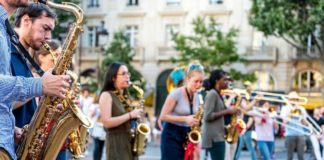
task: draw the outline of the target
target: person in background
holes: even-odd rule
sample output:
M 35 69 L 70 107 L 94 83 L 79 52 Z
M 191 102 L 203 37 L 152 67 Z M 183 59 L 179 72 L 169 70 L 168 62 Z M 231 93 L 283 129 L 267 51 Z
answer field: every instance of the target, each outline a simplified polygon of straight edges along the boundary
M 180 160 L 184 159 L 185 153 L 184 145 L 186 145 L 187 139 L 186 138 L 191 126 L 200 124 L 199 122 L 194 116 L 198 109 L 199 105 L 199 97 L 197 91 L 202 87 L 202 83 L 204 78 L 204 74 L 203 67 L 199 64 L 189 64 L 185 74 L 186 76 L 185 81 L 185 85 L 181 87 L 173 89 L 168 96 L 164 104 L 160 115 L 160 119 L 165 122 L 164 127 L 162 131 L 161 142 L 161 160 Z M 193 155 L 197 157 L 197 154 Z M 197 147 L 195 150 L 197 151 Z
M 261 108 L 260 110 L 265 114 L 264 117 L 254 117 L 255 122 L 256 138 L 258 147 L 261 153 L 262 157 L 263 160 L 269 160 L 273 159 L 272 157 L 272 153 L 274 149 L 274 143 L 275 139 L 274 134 L 275 136 L 274 130 L 278 130 L 279 127 L 277 123 L 271 118 L 266 114 L 270 114 L 270 106 L 268 102 L 264 101 L 259 101 L 259 105 Z
M 252 133 L 254 125 L 254 118 L 246 114 L 244 114 L 240 115 L 240 116 L 246 124 L 246 127 L 242 135 L 240 135 L 238 145 L 235 156 L 235 160 L 239 160 L 240 154 L 245 143 L 251 155 L 251 160 L 256 160 L 257 158 L 256 152 L 253 146 L 252 135 Z M 250 100 L 246 97 L 243 97 L 242 101 L 241 102 L 241 108 L 246 112 L 254 107 L 254 104 L 257 102 L 254 100 Z M 247 81 L 246 81 L 243 83 L 245 88 L 248 94 L 249 93 L 252 91 L 252 86 L 251 82 Z
M 94 101 L 90 108 L 90 111 L 91 117 L 94 123 L 94 127 L 92 128 L 91 135 L 94 140 L 94 147 L 93 156 L 93 160 L 101 160 L 103 152 L 105 140 L 106 138 L 106 133 L 104 130 L 103 123 L 102 123 L 100 111 L 99 106 L 99 97 L 97 94 L 94 99 Z
M 322 131 L 320 134 L 312 133 L 310 137 L 311 143 L 312 143 L 313 149 L 315 156 L 316 160 L 322 160 L 324 159 L 324 155 L 320 154 L 322 153 L 320 147 L 321 144 L 323 146 L 324 133 Z M 311 116 L 311 117 L 318 126 L 323 130 L 324 128 L 324 120 L 321 114 L 321 112 L 320 107 L 318 107 L 313 110 L 313 116 Z
M 91 95 L 90 97 L 90 92 L 89 88 L 85 87 L 83 88 L 82 89 L 82 94 L 80 98 L 80 102 L 81 108 L 84 114 L 90 117 L 92 116 L 89 114 L 90 108 L 93 103 L 94 99 Z
M 298 101 L 299 97 L 297 93 L 293 91 L 288 94 L 288 99 L 291 103 L 290 105 L 284 106 L 282 108 L 280 115 L 282 117 L 286 117 L 287 119 L 282 121 L 285 125 L 285 132 L 287 152 L 287 160 L 292 160 L 293 158 L 293 154 L 296 149 L 297 153 L 298 160 L 304 160 L 304 154 L 305 150 L 304 150 L 306 143 L 306 139 L 305 134 L 306 132 L 302 126 L 306 126 L 308 124 L 305 120 L 305 116 L 306 112 L 304 108 L 300 106 L 293 102 Z M 295 124 L 299 122 L 299 125 Z

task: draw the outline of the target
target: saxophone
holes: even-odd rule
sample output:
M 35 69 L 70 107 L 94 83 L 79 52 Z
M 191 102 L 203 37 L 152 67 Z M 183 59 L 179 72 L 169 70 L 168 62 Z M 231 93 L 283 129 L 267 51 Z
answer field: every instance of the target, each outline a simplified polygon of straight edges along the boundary
M 17 157 L 20 159 L 37 160 L 46 159 L 55 159 L 60 150 L 61 147 L 65 141 L 65 138 L 74 130 L 81 125 L 87 128 L 92 126 L 91 120 L 81 112 L 77 105 L 72 102 L 73 91 L 69 91 L 66 96 L 67 98 L 62 100 L 60 98 L 48 96 L 44 96 L 33 117 L 29 125 L 24 127 L 24 131 L 21 142 L 17 149 Z M 67 35 L 67 39 L 64 44 L 62 50 L 62 56 L 55 65 L 53 72 L 54 75 L 59 75 L 66 74 L 69 66 L 71 65 L 73 53 L 76 47 L 78 36 L 82 30 L 83 12 L 80 7 L 72 3 L 56 4 L 52 2 L 44 1 L 48 6 L 72 12 L 76 18 L 76 22 Z M 73 82 L 72 85 L 76 83 L 76 79 L 72 77 Z
M 138 156 L 144 154 L 147 141 L 147 140 L 146 136 L 151 133 L 150 127 L 146 124 L 140 119 L 136 119 L 136 124 L 134 128 L 135 129 L 132 129 L 133 136 L 133 140 L 132 149 L 134 155 Z M 144 92 L 141 88 L 137 86 L 132 83 L 132 87 L 138 92 L 140 99 L 140 101 L 132 101 L 132 102 L 131 106 L 134 108 L 139 108 L 144 109 Z
M 73 158 L 78 159 L 84 157 L 83 153 L 85 152 L 87 140 L 88 132 L 87 128 L 83 126 L 79 126 L 79 127 L 70 133 L 68 137 L 69 141 L 68 146 L 69 151 L 72 153 L 73 157 Z M 68 70 L 67 73 L 71 77 L 72 77 L 74 83 L 72 83 L 71 89 L 70 91 L 71 97 L 75 98 L 76 96 L 77 98 L 80 93 L 80 84 L 76 82 L 78 78 L 77 74 L 73 73 L 74 72 Z M 51 55 L 53 59 L 54 64 L 58 63 L 57 62 L 57 59 L 56 54 L 52 49 L 49 44 L 45 42 L 43 46 L 44 49 L 48 51 Z M 67 105 L 66 101 L 63 105 Z
M 188 137 L 189 141 L 193 143 L 193 144 L 197 144 L 201 141 L 200 124 L 200 123 L 197 125 L 195 125 L 191 127 L 191 131 L 188 133 Z M 198 120 L 200 122 L 202 118 L 203 114 L 203 98 L 201 94 L 199 94 L 199 100 L 200 104 L 198 110 L 195 115 L 194 118 Z
M 231 123 L 226 126 L 226 133 L 225 138 L 228 143 L 233 144 L 237 142 L 239 137 L 242 130 L 246 128 L 246 126 L 245 122 L 241 119 L 237 118 L 237 117 L 236 113 L 232 115 Z M 240 96 L 238 96 L 236 104 L 235 103 L 235 108 L 239 108 L 240 106 L 242 97 Z
M 186 144 L 185 145 L 185 149 L 184 160 L 192 160 L 194 159 L 194 155 L 195 147 L 199 142 L 200 144 L 201 138 L 201 133 L 200 124 L 203 114 L 204 110 L 203 109 L 203 99 L 202 94 L 201 94 L 203 90 L 201 89 L 197 92 L 199 92 L 199 107 L 197 112 L 195 113 L 194 118 L 198 120 L 199 122 L 200 123 L 191 127 L 191 131 L 189 132 L 187 136 L 188 140 Z

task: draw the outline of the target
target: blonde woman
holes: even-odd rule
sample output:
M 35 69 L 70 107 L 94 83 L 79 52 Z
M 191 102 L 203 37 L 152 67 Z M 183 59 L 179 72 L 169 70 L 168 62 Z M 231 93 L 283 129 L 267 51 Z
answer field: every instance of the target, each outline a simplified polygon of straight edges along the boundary
M 185 151 L 184 146 L 188 140 L 186 138 L 191 126 L 196 125 L 200 122 L 194 118 L 194 115 L 198 109 L 199 105 L 199 99 L 198 95 L 197 90 L 202 87 L 204 76 L 204 72 L 202 66 L 198 64 L 190 64 L 187 69 L 186 74 L 185 85 L 182 87 L 174 89 L 168 96 L 165 102 L 161 112 L 160 119 L 165 122 L 161 138 L 161 160 L 183 160 Z

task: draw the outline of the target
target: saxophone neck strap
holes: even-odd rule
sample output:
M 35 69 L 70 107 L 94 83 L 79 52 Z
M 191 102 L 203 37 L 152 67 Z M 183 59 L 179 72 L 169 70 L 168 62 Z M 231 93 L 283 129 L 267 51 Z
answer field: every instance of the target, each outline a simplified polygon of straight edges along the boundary
M 36 70 L 37 74 L 40 74 L 38 75 L 43 76 L 44 72 L 40 67 L 34 60 L 30 55 L 29 53 L 20 42 L 18 37 L 17 35 L 11 27 L 10 23 L 9 22 L 7 18 L 5 21 L 5 22 L 7 30 L 8 35 L 10 36 L 10 40 L 13 45 L 14 45 L 16 49 L 24 54 L 24 56 L 29 62 Z
M 185 88 L 186 94 L 188 98 L 190 106 L 190 113 L 192 116 L 193 112 L 193 99 L 194 95 L 190 96 L 189 92 L 186 86 Z

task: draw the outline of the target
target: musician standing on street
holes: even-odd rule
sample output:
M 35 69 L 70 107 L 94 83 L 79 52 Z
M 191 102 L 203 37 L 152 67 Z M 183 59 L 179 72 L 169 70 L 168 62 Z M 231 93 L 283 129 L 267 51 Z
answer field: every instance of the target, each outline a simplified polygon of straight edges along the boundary
M 289 121 L 285 120 L 283 122 L 289 127 L 285 127 L 285 132 L 287 152 L 287 160 L 292 160 L 293 158 L 293 154 L 295 149 L 297 150 L 297 154 L 298 160 L 304 160 L 304 149 L 306 144 L 306 140 L 304 128 L 303 129 L 302 125 L 305 125 L 304 114 L 305 116 L 306 112 L 304 108 L 295 104 L 296 103 L 291 103 L 291 105 L 285 106 L 283 106 L 281 112 L 280 116 L 283 117 L 289 118 Z M 295 92 L 291 92 L 288 95 L 289 102 L 298 101 L 299 95 Z M 295 114 L 291 112 L 294 110 L 299 110 L 299 115 L 293 115 Z M 291 122 L 300 123 L 300 125 L 295 124 L 293 123 L 289 123 Z M 296 131 L 299 130 L 301 131 Z
M 102 122 L 106 130 L 106 154 L 107 160 L 134 160 L 139 158 L 133 155 L 132 151 L 131 136 L 131 120 L 136 118 L 140 118 L 143 113 L 143 109 L 135 109 L 129 112 L 126 111 L 125 107 L 129 107 L 123 101 L 121 97 L 126 98 L 127 94 L 127 89 L 130 84 L 130 74 L 126 65 L 119 63 L 112 63 L 108 68 L 105 79 L 104 84 L 100 97 L 99 104 L 101 115 Z
M 228 88 L 229 78 L 228 74 L 222 70 L 215 70 L 211 72 L 209 79 L 209 85 L 204 87 L 209 91 L 205 98 L 204 113 L 203 120 L 202 125 L 203 123 L 202 132 L 202 148 L 207 149 L 207 152 L 209 152 L 212 160 L 224 160 L 225 156 L 225 141 L 224 137 L 225 135 L 224 116 L 227 115 L 238 114 L 239 110 L 235 108 L 227 108 L 224 103 L 223 97 L 220 95 L 221 90 Z
M 165 122 L 161 138 L 161 160 L 180 160 L 184 159 L 185 153 L 184 147 L 187 141 L 187 135 L 190 130 L 190 127 L 194 125 L 198 125 L 199 123 L 198 119 L 195 119 L 194 116 L 198 109 L 199 105 L 199 97 L 197 92 L 202 86 L 204 75 L 203 67 L 199 64 L 195 64 L 193 63 L 188 66 L 186 73 L 185 86 L 172 90 L 168 96 L 165 102 L 160 115 L 160 119 Z M 196 151 L 194 156 L 198 159 L 197 151 Z
M 33 78 L 15 77 L 11 76 L 10 62 L 11 56 L 11 46 L 10 37 L 7 31 L 9 29 L 11 29 L 8 19 L 9 15 L 12 15 L 18 7 L 26 7 L 28 4 L 28 0 L 0 0 L 0 54 L 2 55 L 0 61 L 1 68 L 0 69 L 0 129 L 0 159 L 3 160 L 16 159 L 14 148 L 14 138 L 18 140 L 21 136 L 18 130 L 15 129 L 14 121 L 15 121 L 14 117 L 12 113 L 12 103 L 15 101 L 26 101 L 27 99 L 42 95 L 42 94 L 54 96 L 57 96 L 61 98 L 65 98 L 65 94 L 69 85 L 69 76 L 65 75 L 55 76 L 48 72 L 41 78 Z M 16 134 L 14 136 L 14 129 Z
M 14 31 L 18 34 L 20 43 L 21 43 L 27 51 L 30 47 L 34 50 L 38 50 L 42 47 L 42 43 L 51 39 L 51 32 L 54 27 L 56 15 L 50 8 L 43 4 L 39 3 L 37 4 L 33 3 L 28 5 L 28 7 L 22 7 L 18 9 L 15 15 L 15 26 Z M 14 76 L 33 77 L 31 70 L 30 62 L 27 62 L 27 60 L 22 52 L 17 50 L 13 44 L 11 48 L 12 51 L 11 64 L 12 75 Z M 33 115 L 35 111 L 37 106 L 35 98 L 33 98 L 28 101 L 22 104 L 15 104 L 13 112 L 15 116 L 16 120 L 16 126 L 21 128 L 30 122 Z

